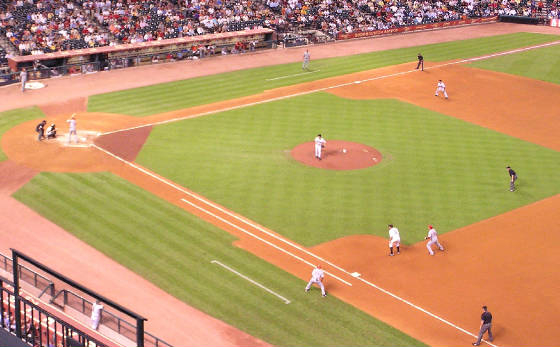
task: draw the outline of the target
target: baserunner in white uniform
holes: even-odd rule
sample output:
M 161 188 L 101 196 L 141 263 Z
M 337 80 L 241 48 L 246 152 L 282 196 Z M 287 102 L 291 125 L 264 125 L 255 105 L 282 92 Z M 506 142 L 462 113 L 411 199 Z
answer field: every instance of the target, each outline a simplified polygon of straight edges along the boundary
M 318 158 L 316 159 L 321 160 L 322 158 L 322 151 L 326 143 L 326 140 L 322 138 L 322 134 L 318 134 L 315 139 L 314 141 L 315 143 L 315 158 Z
M 306 287 L 305 290 L 307 293 L 310 289 L 311 285 L 315 283 L 321 288 L 322 296 L 324 297 L 328 294 L 326 294 L 323 282 L 324 276 L 324 272 L 322 269 L 321 265 L 319 264 L 312 270 L 312 274 L 311 278 Z
M 439 250 L 443 251 L 444 249 L 442 245 L 438 242 L 438 237 L 437 232 L 433 227 L 432 225 L 428 225 L 429 230 L 428 235 L 424 238 L 429 241 L 426 246 L 429 252 L 433 257 L 434 253 L 432 250 L 432 245 L 435 244 L 438 246 Z
M 445 83 L 441 80 L 439 80 L 437 86 L 435 93 L 436 98 L 439 94 L 439 92 L 443 92 L 444 95 L 446 99 L 448 99 L 448 95 L 446 91 L 446 87 Z
M 303 58 L 302 70 L 303 69 L 308 69 L 309 64 L 310 60 L 310 54 L 307 49 L 304 53 Z
M 390 256 L 394 256 L 393 250 L 393 246 L 395 246 L 397 250 L 397 254 L 400 254 L 400 235 L 398 229 L 391 224 L 388 225 L 389 229 L 389 235 L 390 241 L 389 239 Z

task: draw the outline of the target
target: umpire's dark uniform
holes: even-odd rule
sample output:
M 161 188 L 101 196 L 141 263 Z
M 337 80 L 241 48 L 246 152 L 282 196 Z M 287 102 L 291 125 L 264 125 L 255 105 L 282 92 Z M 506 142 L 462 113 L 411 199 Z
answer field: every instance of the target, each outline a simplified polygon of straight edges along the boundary
M 46 121 L 44 120 L 36 126 L 36 131 L 38 134 L 38 141 L 40 141 L 45 138 L 44 133 L 44 126 L 46 125 Z
M 479 334 L 476 342 L 472 343 L 472 345 L 477 346 L 479 346 L 481 342 L 483 336 L 485 332 L 488 332 L 488 339 L 491 343 L 493 341 L 493 337 L 491 329 L 492 323 L 492 314 L 488 311 L 486 306 L 482 307 L 484 311 L 481 316 L 481 324 Z
M 417 59 L 418 57 L 418 63 L 416 69 L 419 69 L 421 65 L 421 69 L 423 72 L 424 68 L 424 59 L 421 53 L 418 53 Z
M 511 192 L 515 191 L 515 181 L 517 180 L 517 176 L 515 171 L 509 166 L 505 169 L 507 169 L 510 177 L 510 190 Z

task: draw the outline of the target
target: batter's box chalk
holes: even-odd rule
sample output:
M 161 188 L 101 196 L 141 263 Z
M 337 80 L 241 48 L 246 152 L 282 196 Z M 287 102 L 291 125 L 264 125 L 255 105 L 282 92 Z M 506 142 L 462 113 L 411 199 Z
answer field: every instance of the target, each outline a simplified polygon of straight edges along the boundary
M 351 276 L 355 277 L 356 278 L 361 276 L 361 274 L 357 272 L 353 272 L 352 274 L 351 272 Z

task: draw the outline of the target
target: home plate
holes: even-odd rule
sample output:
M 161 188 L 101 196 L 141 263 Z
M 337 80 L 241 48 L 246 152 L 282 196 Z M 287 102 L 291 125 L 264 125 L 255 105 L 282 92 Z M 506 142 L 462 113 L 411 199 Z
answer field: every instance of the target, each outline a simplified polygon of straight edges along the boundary
M 361 274 L 357 272 L 353 272 L 352 274 L 351 272 L 351 276 L 355 277 L 356 278 L 361 276 Z

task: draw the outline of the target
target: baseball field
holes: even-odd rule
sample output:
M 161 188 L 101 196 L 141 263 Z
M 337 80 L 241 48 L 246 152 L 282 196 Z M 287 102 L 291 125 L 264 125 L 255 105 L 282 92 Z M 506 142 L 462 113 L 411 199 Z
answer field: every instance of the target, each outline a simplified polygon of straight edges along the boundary
M 53 93 L 117 79 L 150 78 L 151 70 L 116 71 L 85 78 L 54 81 L 44 90 L 17 95 L 17 88 L 0 90 L 5 97 L 31 106 L 0 112 L 2 199 L 6 229 L 1 233 L 3 253 L 11 247 L 21 249 L 148 317 L 147 329 L 174 345 L 383 346 L 470 346 L 478 332 L 481 305 L 487 305 L 494 317 L 494 346 L 556 346 L 560 337 L 553 320 L 560 307 L 558 296 L 560 223 L 556 216 L 560 207 L 560 64 L 560 33 L 544 28 L 500 23 L 309 48 L 312 58 L 309 70 L 302 70 L 299 49 L 164 65 L 160 69 L 207 69 L 205 75 L 105 93 L 75 97 L 60 95 L 57 101 L 35 102 L 32 93 Z M 66 118 L 76 112 L 78 130 L 96 135 L 81 146 L 69 146 L 63 141 L 37 142 L 33 127 L 41 119 L 56 123 L 64 136 Z M 352 150 L 351 142 L 375 149 L 380 155 L 361 170 L 327 169 L 363 154 Z M 316 263 L 325 267 L 328 297 L 322 298 L 316 288 L 305 294 L 304 287 Z M 434 225 L 446 250 L 429 257 L 424 241 L 429 223 Z M 403 243 L 400 256 L 388 257 L 387 224 L 398 226 Z M 181 305 L 191 306 L 224 325 L 203 330 Z M 108 277 L 113 268 L 132 272 L 155 289 Z M 320 132 L 327 141 L 321 165 L 314 163 L 312 140 Z M 233 69 L 235 59 L 267 61 L 252 68 Z M 508 164 L 518 173 L 517 190 L 509 192 Z M 446 82 L 449 99 L 433 96 L 439 79 Z M 86 272 L 100 259 L 110 259 L 106 268 L 95 269 L 98 281 Z M 426 58 L 425 71 L 415 70 L 418 51 Z M 297 146 L 309 151 L 307 160 L 293 157 Z M 213 73 L 212 65 L 220 65 L 220 73 Z M 436 41 L 423 43 L 424 36 Z M 361 46 L 359 53 L 349 48 Z

